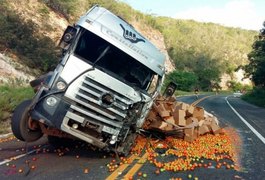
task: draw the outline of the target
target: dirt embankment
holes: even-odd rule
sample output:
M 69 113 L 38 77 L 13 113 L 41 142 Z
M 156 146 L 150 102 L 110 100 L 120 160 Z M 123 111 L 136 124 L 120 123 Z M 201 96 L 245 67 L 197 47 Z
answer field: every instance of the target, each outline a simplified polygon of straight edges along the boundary
M 15 12 L 25 21 L 31 20 L 36 26 L 37 31 L 35 33 L 43 35 L 53 39 L 55 44 L 58 44 L 58 40 L 59 41 L 64 30 L 67 26 L 69 24 L 66 19 L 65 19 L 53 11 L 43 3 L 41 1 L 35 0 L 20 1 L 14 0 L 8 0 L 8 6 Z M 8 52 L 8 56 L 5 52 L 0 52 L 0 84 L 5 83 L 9 83 L 7 84 L 13 83 L 17 85 L 22 84 L 28 84 L 29 81 L 36 78 L 29 74 L 32 74 L 30 69 L 24 65 L 20 63 L 19 58 L 11 54 L 13 53 Z
M 30 72 L 29 68 L 26 67 L 1 53 L 0 54 L 0 84 L 4 84 L 2 83 L 9 84 L 17 84 L 21 85 L 25 84 L 34 79 L 34 76 L 33 76 L 26 72 Z

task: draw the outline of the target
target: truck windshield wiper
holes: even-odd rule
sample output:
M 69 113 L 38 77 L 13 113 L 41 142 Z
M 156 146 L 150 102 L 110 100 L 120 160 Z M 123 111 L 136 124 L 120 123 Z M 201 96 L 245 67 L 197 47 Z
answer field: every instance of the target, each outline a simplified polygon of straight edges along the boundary
M 107 46 L 99 56 L 94 62 L 92 66 L 92 68 L 94 68 L 97 62 L 103 58 L 101 57 L 104 57 L 110 48 L 110 46 Z
M 90 71 L 94 70 L 95 68 L 96 63 L 100 60 L 103 58 L 101 57 L 104 57 L 110 48 L 110 46 L 107 46 L 99 56 L 94 62 L 92 65 L 92 67 L 84 71 L 76 77 L 71 81 L 68 83 L 67 88 L 63 91 L 66 91 L 71 84 L 77 79 L 81 76 Z

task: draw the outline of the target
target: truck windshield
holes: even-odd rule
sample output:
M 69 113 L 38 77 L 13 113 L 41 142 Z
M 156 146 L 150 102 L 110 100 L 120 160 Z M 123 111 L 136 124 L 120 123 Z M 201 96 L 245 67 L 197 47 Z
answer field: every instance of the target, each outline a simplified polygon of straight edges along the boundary
M 76 55 L 87 62 L 94 65 L 97 68 L 102 70 L 107 73 L 124 82 L 132 86 L 139 88 L 143 90 L 147 90 L 153 77 L 157 74 L 150 69 L 142 64 L 132 57 L 116 47 L 98 36 L 88 31 L 84 30 L 82 33 L 75 49 L 75 55 Z M 102 52 L 107 50 L 107 52 L 104 52 L 104 56 L 102 56 Z M 99 59 L 100 55 L 102 57 Z

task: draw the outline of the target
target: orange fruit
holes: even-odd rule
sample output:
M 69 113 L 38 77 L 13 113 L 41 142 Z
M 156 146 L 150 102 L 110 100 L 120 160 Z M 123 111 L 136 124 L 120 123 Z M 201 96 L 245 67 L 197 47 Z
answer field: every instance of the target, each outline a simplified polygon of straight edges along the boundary
M 86 175 L 89 171 L 89 169 L 87 168 L 86 169 L 85 167 L 84 172 Z

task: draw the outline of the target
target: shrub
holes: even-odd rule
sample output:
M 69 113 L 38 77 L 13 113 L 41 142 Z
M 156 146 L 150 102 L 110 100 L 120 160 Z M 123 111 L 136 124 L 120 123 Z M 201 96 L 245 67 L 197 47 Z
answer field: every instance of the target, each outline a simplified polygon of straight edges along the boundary
M 242 98 L 242 99 L 247 101 L 248 102 L 256 105 L 261 107 L 265 107 L 265 100 L 264 102 L 265 96 L 265 89 L 260 88 L 256 87 L 253 90 L 245 94 Z

